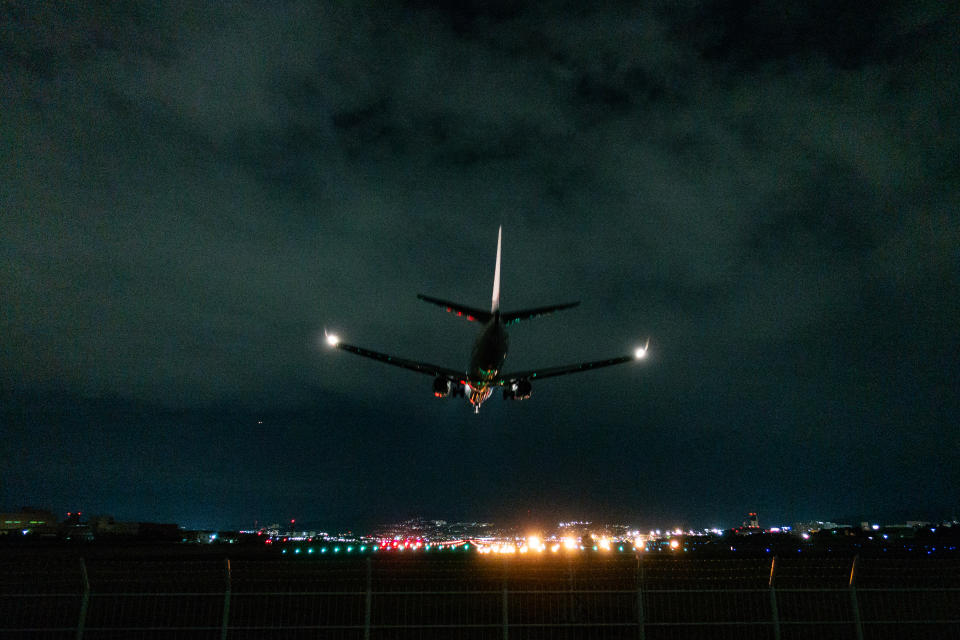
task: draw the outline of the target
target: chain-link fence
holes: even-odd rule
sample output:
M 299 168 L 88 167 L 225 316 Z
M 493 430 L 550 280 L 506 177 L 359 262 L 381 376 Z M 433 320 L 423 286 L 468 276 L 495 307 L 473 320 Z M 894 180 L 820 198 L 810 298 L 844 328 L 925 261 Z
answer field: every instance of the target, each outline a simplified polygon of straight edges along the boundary
M 0 636 L 4 638 L 124 639 L 135 638 L 243 639 L 248 638 L 639 638 L 643 639 L 722 638 L 783 640 L 805 638 L 960 638 L 960 560 L 952 558 L 835 558 L 679 559 L 628 554 L 513 557 L 447 556 L 384 554 L 358 558 L 288 559 L 119 559 L 43 556 L 0 559 Z

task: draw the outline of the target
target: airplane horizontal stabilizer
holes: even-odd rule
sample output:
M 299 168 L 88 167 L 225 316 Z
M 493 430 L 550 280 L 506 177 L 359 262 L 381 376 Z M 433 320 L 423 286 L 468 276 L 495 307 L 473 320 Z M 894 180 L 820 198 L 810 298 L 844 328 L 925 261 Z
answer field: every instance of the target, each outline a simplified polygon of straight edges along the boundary
M 477 321 L 484 323 L 490 320 L 493 314 L 487 311 L 423 295 L 424 294 L 417 294 L 419 299 L 436 305 L 444 308 L 448 313 L 452 313 L 460 317 L 464 317 L 469 321 Z
M 502 313 L 501 317 L 506 326 L 525 320 L 528 320 L 537 317 L 550 314 L 556 311 L 572 308 L 580 304 L 578 300 L 577 302 L 568 303 L 506 313 Z

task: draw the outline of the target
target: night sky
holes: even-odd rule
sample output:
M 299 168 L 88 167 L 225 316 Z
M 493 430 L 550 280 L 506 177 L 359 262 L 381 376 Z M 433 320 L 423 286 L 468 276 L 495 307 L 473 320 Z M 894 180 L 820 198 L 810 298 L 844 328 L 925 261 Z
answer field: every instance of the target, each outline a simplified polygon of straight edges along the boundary
M 247 526 L 292 519 L 353 528 L 412 517 L 550 522 L 565 518 L 617 520 L 642 526 L 734 526 L 755 509 L 765 524 L 815 518 L 951 516 L 960 512 L 960 11 L 952 2 L 505 2 L 454 2 L 146 3 L 5 2 L 0 15 L 0 511 L 27 505 L 198 527 Z M 651 336 L 648 361 L 535 383 L 529 402 L 488 401 L 477 416 L 463 399 L 433 399 L 430 378 L 323 347 L 324 326 L 355 345 L 464 369 L 477 327 L 415 299 L 418 292 L 484 308 L 490 302 L 497 232 L 502 223 L 504 310 L 583 300 L 578 308 L 511 327 L 509 371 L 624 355 Z

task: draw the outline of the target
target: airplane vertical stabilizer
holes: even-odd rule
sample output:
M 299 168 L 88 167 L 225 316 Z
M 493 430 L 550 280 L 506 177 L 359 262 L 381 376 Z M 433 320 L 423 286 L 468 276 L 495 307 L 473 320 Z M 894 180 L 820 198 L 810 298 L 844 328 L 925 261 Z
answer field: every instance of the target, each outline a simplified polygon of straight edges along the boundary
M 501 262 L 501 251 L 502 229 L 502 224 L 498 231 L 498 242 L 496 262 L 494 282 L 493 287 L 491 312 L 494 313 L 499 310 L 500 302 L 500 284 Z

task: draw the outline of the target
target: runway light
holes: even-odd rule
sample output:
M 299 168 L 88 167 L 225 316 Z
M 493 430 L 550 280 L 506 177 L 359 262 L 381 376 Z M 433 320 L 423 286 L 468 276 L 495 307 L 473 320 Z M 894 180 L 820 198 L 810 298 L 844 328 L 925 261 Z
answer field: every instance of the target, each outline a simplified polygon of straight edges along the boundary
M 679 548 L 680 544 L 678 540 L 674 539 L 671 539 L 669 545 L 671 549 L 675 549 Z
M 556 543 L 552 545 L 550 549 L 552 553 L 554 553 L 558 552 L 560 548 L 560 543 Z
M 569 550 L 573 550 L 578 548 L 577 542 L 572 536 L 568 536 L 563 538 L 563 545 L 565 549 Z
M 611 551 L 611 543 L 609 539 L 605 537 L 602 537 L 598 544 L 599 548 L 604 551 Z

